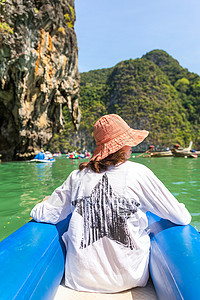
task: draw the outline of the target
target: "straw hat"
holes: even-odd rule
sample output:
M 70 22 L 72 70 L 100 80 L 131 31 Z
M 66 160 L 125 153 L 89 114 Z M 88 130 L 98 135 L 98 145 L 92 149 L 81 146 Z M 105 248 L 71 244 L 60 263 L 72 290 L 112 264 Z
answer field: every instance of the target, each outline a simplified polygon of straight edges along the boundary
M 91 160 L 95 160 L 99 161 L 111 154 L 114 153 L 120 149 L 125 146 L 130 146 L 132 147 L 137 145 L 140 143 L 148 136 L 149 132 L 145 130 L 135 130 L 129 127 L 129 125 L 118 115 L 114 114 L 110 114 L 101 117 L 94 125 L 94 136 L 97 146 L 92 156 Z

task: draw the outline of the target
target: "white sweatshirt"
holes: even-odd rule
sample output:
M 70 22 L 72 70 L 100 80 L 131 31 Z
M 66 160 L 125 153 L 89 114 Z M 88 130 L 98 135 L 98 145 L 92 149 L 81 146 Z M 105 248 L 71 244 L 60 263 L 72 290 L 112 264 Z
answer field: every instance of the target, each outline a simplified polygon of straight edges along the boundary
M 145 230 L 148 224 L 145 212 L 150 211 L 177 224 L 185 225 L 191 222 L 191 217 L 184 205 L 178 202 L 152 171 L 143 165 L 128 161 L 116 167 L 113 166 L 101 174 L 85 169 L 81 172 L 77 170 L 72 172 L 64 183 L 53 192 L 49 199 L 36 205 L 31 212 L 32 218 L 39 222 L 46 222 L 55 224 L 65 218 L 72 212 L 72 215 L 68 231 L 63 234 L 63 240 L 67 248 L 65 272 L 65 284 L 69 287 L 81 291 L 109 293 L 117 292 L 138 286 L 145 286 L 149 277 L 148 270 L 150 239 Z

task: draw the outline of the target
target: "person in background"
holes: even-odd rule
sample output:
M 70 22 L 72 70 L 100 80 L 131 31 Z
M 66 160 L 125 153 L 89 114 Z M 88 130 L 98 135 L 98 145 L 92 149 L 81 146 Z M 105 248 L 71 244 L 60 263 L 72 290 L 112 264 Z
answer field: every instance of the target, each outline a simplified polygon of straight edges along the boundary
M 51 160 L 49 161 L 54 160 L 53 155 L 50 151 L 45 151 L 44 155 L 46 156 L 44 158 L 47 160 Z
M 34 158 L 34 159 L 43 160 L 45 157 L 44 151 L 42 149 Z
M 32 218 L 39 222 L 46 222 L 55 224 L 72 214 L 68 230 L 62 237 L 66 247 L 65 285 L 78 291 L 113 293 L 139 286 L 145 286 L 148 280 L 149 275 L 148 271 L 150 240 L 146 230 L 148 223 L 146 215 L 147 210 L 176 224 L 185 225 L 191 222 L 191 216 L 183 204 L 179 203 L 169 191 L 150 169 L 141 164 L 129 161 L 131 153 L 131 148 L 142 142 L 148 135 L 148 131 L 131 129 L 121 117 L 115 114 L 101 116 L 94 126 L 94 135 L 97 146 L 89 162 L 80 163 L 79 169 L 72 172 L 61 186 L 56 189 L 48 199 L 36 205 L 31 212 Z
M 151 153 L 152 153 L 154 149 L 154 145 L 150 145 L 148 149 L 148 150 L 143 153 L 142 153 L 135 157 L 137 158 L 141 156 L 146 156 L 151 157 Z

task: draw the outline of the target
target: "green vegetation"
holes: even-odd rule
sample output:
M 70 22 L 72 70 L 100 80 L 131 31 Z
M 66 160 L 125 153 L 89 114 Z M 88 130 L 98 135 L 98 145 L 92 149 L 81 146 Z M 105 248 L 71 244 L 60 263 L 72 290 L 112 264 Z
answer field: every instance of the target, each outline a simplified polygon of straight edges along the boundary
M 74 144 L 73 142 L 77 134 L 74 129 L 74 127 L 72 123 L 71 114 L 70 116 L 69 110 L 67 106 L 64 106 L 63 109 L 63 114 L 65 121 L 64 129 L 62 132 L 55 134 L 50 143 L 47 147 L 48 150 L 49 148 L 52 152 L 56 152 L 61 151 L 62 153 L 75 150 L 77 150 L 79 149 L 75 146 L 74 148 Z
M 75 12 L 73 8 L 73 7 L 68 4 L 69 10 L 70 12 L 65 14 L 64 16 L 67 22 L 69 28 L 73 28 L 74 27 L 75 17 Z
M 114 113 L 118 114 L 127 121 L 130 126 L 136 129 L 145 129 L 150 132 L 149 136 L 145 141 L 146 145 L 151 144 L 164 148 L 168 146 L 171 147 L 176 143 L 180 143 L 183 147 L 188 145 L 191 139 L 194 143 L 194 148 L 200 149 L 200 76 L 190 72 L 179 65 L 178 61 L 174 59 L 164 51 L 160 50 L 155 50 L 146 54 L 140 59 L 122 61 L 113 68 L 96 70 L 80 74 L 80 96 L 79 103 L 82 115 L 80 128 L 78 134 L 79 148 L 88 148 L 88 150 L 93 150 L 95 146 L 93 137 L 91 138 L 94 124 L 98 118 L 107 113 Z M 69 139 L 72 137 L 73 127 L 67 127 L 60 137 L 67 133 L 68 135 L 67 139 L 63 138 L 63 142 L 67 148 L 67 143 L 70 144 Z M 70 124 L 70 117 L 65 114 L 66 124 Z M 62 143 L 57 146 L 61 148 Z
M 4 32 L 13 34 L 13 29 L 5 22 L 0 22 L 0 31 L 3 31 Z

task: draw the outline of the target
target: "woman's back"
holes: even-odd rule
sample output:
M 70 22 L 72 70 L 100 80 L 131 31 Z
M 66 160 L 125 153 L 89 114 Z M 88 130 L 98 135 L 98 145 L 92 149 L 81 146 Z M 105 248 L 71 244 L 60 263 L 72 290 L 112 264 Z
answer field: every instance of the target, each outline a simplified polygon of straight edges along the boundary
M 149 238 L 145 231 L 147 224 L 146 214 L 138 209 L 140 204 L 135 193 L 127 189 L 130 181 L 128 169 L 134 166 L 129 163 L 125 163 L 116 167 L 109 167 L 107 171 L 100 173 L 96 173 L 86 169 L 78 173 L 75 172 L 72 182 L 72 190 L 76 191 L 72 200 L 73 212 L 68 232 L 64 234 L 63 238 L 67 246 L 67 256 L 65 280 L 66 285 L 79 290 L 110 292 L 115 292 L 127 289 L 136 286 L 143 286 L 147 283 L 148 274 Z M 75 278 L 72 274 L 76 274 Z

